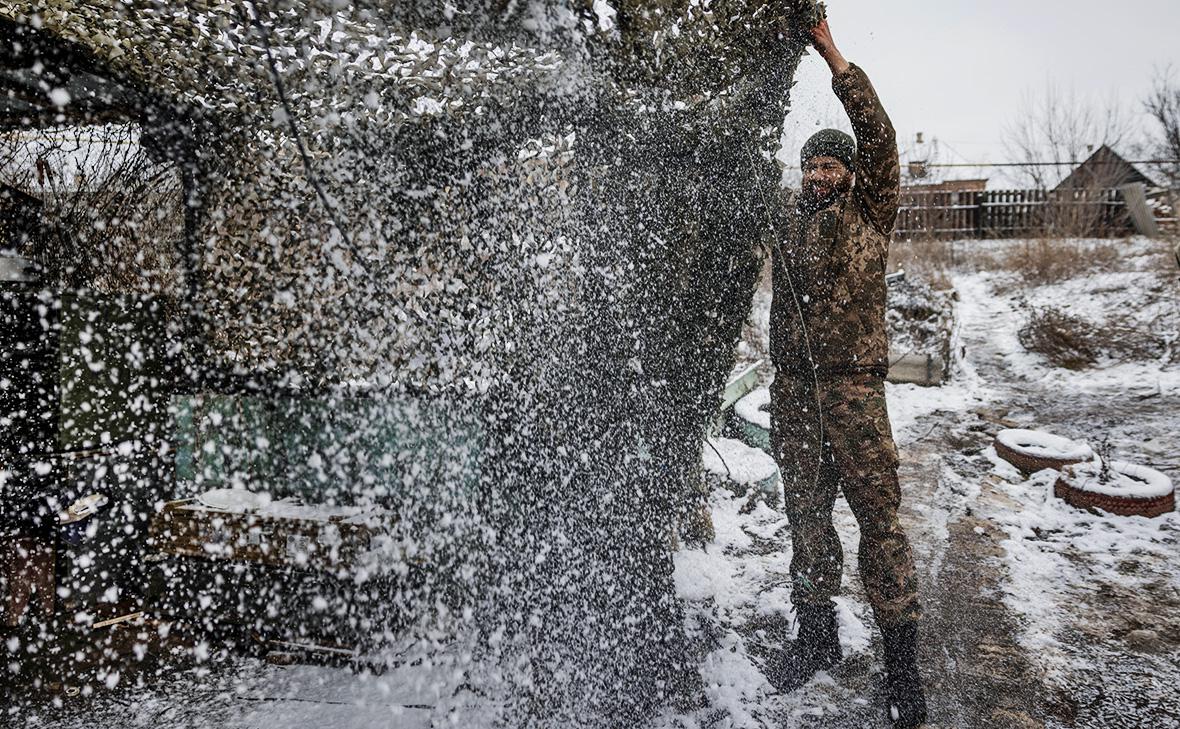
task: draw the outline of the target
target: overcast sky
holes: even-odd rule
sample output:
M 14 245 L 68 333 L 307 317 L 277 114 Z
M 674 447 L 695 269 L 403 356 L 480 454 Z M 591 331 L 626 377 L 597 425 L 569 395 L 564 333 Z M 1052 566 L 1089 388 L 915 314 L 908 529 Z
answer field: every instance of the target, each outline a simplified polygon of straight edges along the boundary
M 834 39 L 846 57 L 866 69 L 896 125 L 903 150 L 919 130 L 939 140 L 941 162 L 1007 161 L 1003 141 L 1026 96 L 1052 83 L 1099 104 L 1114 97 L 1143 129 L 1148 125 L 1140 110 L 1156 69 L 1171 66 L 1180 81 L 1180 0 L 1127 0 L 1117 3 L 1106 0 L 826 0 Z M 830 91 L 830 72 L 813 51 L 802 63 L 785 132 L 783 157 L 794 157 L 809 134 L 825 126 L 849 127 L 845 116 Z

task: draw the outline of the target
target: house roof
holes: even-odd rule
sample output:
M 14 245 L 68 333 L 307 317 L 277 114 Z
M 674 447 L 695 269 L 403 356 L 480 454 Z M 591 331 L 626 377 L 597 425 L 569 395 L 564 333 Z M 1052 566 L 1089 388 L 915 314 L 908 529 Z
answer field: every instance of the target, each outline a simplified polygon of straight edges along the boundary
M 1062 180 L 1056 189 L 1101 188 L 1111 188 L 1139 182 L 1153 188 L 1157 183 L 1132 164 L 1119 155 L 1109 146 L 1103 145 Z
M 953 192 L 982 191 L 987 188 L 988 178 L 974 178 L 970 179 L 963 179 L 945 180 L 940 182 L 911 184 L 905 186 L 905 191 L 918 192 Z

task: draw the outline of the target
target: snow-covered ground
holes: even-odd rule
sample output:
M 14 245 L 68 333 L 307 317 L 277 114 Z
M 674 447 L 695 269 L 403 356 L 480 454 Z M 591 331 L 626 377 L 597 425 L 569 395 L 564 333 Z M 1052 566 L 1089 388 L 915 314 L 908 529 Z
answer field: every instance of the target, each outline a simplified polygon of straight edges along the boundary
M 1180 721 L 1180 513 L 1150 519 L 1092 514 L 1069 506 L 1052 495 L 1053 471 L 1024 477 L 996 456 L 990 442 L 999 430 L 1012 427 L 1044 429 L 1104 447 L 1120 459 L 1150 465 L 1180 477 L 1180 367 L 1169 358 L 1100 362 L 1089 370 L 1065 371 L 1022 348 L 1018 335 L 1032 307 L 1052 304 L 1095 321 L 1129 306 L 1144 326 L 1172 319 L 1163 312 L 1134 311 L 1139 292 L 1170 286 L 1180 298 L 1180 275 L 1151 267 L 1152 244 L 1138 240 L 1127 258 L 1105 272 L 1088 270 L 1046 285 L 1016 285 L 1011 272 L 950 271 L 957 292 L 956 372 L 944 387 L 887 386 L 890 413 L 902 460 L 903 522 L 915 546 L 926 613 L 922 652 L 934 727 L 1178 727 Z M 701 668 L 707 707 L 691 711 L 670 709 L 653 723 L 658 727 L 884 727 L 879 639 L 854 564 L 859 531 L 842 498 L 834 515 L 847 559 L 839 609 L 845 662 L 788 696 L 768 685 L 761 667 L 794 633 L 788 568 L 791 552 L 788 524 L 778 502 L 755 489 L 714 489 L 710 500 L 717 539 L 705 548 L 682 548 L 675 556 L 677 590 L 686 604 L 689 631 L 704 647 Z M 494 708 L 470 696 L 454 697 L 450 682 L 424 663 L 405 665 L 379 676 L 357 675 L 343 669 L 272 666 L 251 659 L 177 677 L 160 687 L 111 693 L 64 712 L 49 712 L 29 726 L 421 727 L 494 722 Z M 718 439 L 705 464 L 714 476 L 754 482 L 766 475 L 764 454 Z M 998 250 L 1013 244 L 996 242 L 977 245 Z M 766 322 L 763 306 L 754 321 Z
M 1018 618 L 1019 642 L 1041 674 L 1049 696 L 1046 720 L 1050 726 L 1180 726 L 1180 702 L 1174 687 L 1180 679 L 1180 573 L 1175 567 L 1180 556 L 1180 512 L 1152 518 L 1097 515 L 1073 508 L 1052 495 L 1057 473 L 1049 470 L 1025 478 L 988 448 L 981 455 L 991 463 L 975 510 L 999 528 L 1005 574 L 1002 590 L 1005 605 Z M 985 273 L 956 277 L 964 338 L 969 340 L 965 361 L 990 388 L 991 409 L 1019 427 L 1046 429 L 1089 442 L 1107 456 L 1158 468 L 1175 479 L 1180 475 L 1176 433 L 1180 432 L 1180 367 L 1169 350 L 1157 359 L 1119 360 L 1104 357 L 1096 366 L 1077 371 L 1058 368 L 1022 347 L 1017 334 L 1030 308 L 1052 306 L 1097 324 L 1117 315 L 1174 342 L 1180 313 L 1180 274 L 1160 259 L 1161 245 L 1139 240 L 1127 245 L 1126 256 L 1118 263 L 1042 286 L 1014 288 L 1004 276 Z
M 951 726 L 1180 726 L 1180 703 L 1173 689 L 1180 677 L 1180 513 L 1151 519 L 1090 514 L 1053 497 L 1054 471 L 1025 477 L 995 455 L 990 438 L 1005 426 L 1048 428 L 1107 445 L 1119 457 L 1180 473 L 1175 433 L 1180 431 L 1180 370 L 1169 353 L 1155 360 L 1118 361 L 1108 357 L 1081 371 L 1064 370 L 1025 350 L 1017 336 L 1032 309 L 1052 305 L 1096 324 L 1115 314 L 1146 328 L 1175 325 L 1177 312 L 1164 309 L 1180 301 L 1180 275 L 1152 267 L 1156 244 L 1136 240 L 1115 270 L 1086 270 L 1050 284 L 1017 286 L 1011 273 L 965 272 L 952 275 L 959 296 L 956 347 L 961 355 L 953 380 L 939 389 L 889 384 L 887 392 L 892 423 L 903 460 L 906 521 L 926 579 L 923 591 L 963 590 L 929 600 L 955 620 L 955 601 L 986 600 L 1009 617 L 1008 626 L 961 625 L 972 648 L 1011 654 L 1023 665 L 1018 680 L 1039 682 L 1011 705 L 939 693 L 938 666 L 970 674 L 974 657 L 953 652 L 962 643 L 945 635 L 927 635 L 928 649 L 927 674 L 932 678 L 932 718 Z M 767 504 L 744 510 L 745 501 L 719 489 L 712 497 L 718 538 L 708 551 L 683 551 L 676 557 L 680 594 L 721 626 L 726 636 L 702 670 L 715 701 L 710 716 L 720 726 L 884 726 L 874 709 L 874 683 L 861 675 L 823 676 L 790 697 L 775 696 L 755 669 L 790 630 L 789 540 L 785 516 Z M 854 557 L 848 557 L 840 608 L 846 664 L 876 664 L 871 617 L 859 588 Z M 996 584 L 979 595 L 942 573 L 945 560 L 963 557 L 954 535 L 965 525 L 989 550 L 966 558 L 985 563 Z M 835 516 L 846 555 L 856 555 L 857 528 L 842 499 Z M 994 630 L 1011 628 L 1015 646 L 1000 646 Z M 768 636 L 768 617 L 778 618 L 780 631 Z M 978 245 L 999 250 L 1014 243 L 985 241 Z M 1154 292 L 1150 305 L 1141 305 L 1145 292 Z

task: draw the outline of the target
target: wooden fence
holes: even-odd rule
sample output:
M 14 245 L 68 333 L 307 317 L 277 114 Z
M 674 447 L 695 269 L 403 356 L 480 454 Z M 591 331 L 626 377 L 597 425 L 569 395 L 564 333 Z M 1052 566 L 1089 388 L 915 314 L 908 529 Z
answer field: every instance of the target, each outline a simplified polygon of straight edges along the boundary
M 1023 190 L 998 190 L 955 192 L 933 191 L 902 191 L 900 207 L 895 233 L 897 239 L 1011 238 L 1046 235 L 1106 237 L 1125 234 L 1133 230 L 1122 196 L 1117 189 L 1079 189 L 1059 191 Z

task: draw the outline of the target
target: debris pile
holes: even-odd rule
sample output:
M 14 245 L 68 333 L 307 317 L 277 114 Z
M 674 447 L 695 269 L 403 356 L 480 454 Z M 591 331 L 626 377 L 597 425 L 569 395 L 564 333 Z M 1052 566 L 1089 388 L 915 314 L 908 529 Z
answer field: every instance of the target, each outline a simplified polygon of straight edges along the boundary
M 909 274 L 889 285 L 887 299 L 887 324 L 892 358 L 917 353 L 940 357 L 945 362 L 950 362 L 950 344 L 954 321 L 954 306 L 955 292 L 951 290 L 937 290 L 921 278 Z

